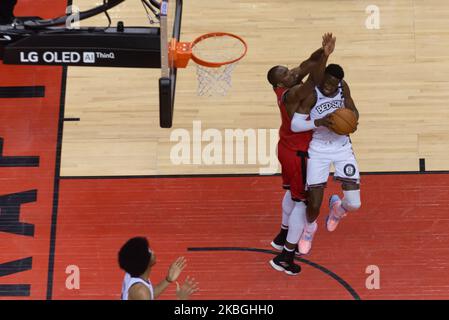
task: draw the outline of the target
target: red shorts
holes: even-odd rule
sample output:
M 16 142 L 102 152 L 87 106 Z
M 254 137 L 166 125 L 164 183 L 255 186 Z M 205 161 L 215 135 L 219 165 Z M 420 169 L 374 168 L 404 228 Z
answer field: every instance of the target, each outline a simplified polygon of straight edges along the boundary
M 307 200 L 305 188 L 306 184 L 307 162 L 307 152 L 297 151 L 292 150 L 286 147 L 282 143 L 278 143 L 278 159 L 281 165 L 282 169 L 283 188 L 291 191 L 292 199 L 295 201 L 303 201 Z

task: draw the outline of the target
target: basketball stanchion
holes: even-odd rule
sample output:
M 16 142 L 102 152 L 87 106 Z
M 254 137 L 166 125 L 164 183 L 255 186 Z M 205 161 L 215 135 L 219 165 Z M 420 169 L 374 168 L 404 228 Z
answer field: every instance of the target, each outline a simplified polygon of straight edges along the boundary
M 169 44 L 169 59 L 172 67 L 179 68 L 186 68 L 190 60 L 193 60 L 197 66 L 198 87 L 197 92 L 199 96 L 226 96 L 232 85 L 232 74 L 237 64 L 247 53 L 248 47 L 245 41 L 240 37 L 231 33 L 219 32 L 213 32 L 202 35 L 191 42 L 177 42 L 176 39 L 172 39 Z

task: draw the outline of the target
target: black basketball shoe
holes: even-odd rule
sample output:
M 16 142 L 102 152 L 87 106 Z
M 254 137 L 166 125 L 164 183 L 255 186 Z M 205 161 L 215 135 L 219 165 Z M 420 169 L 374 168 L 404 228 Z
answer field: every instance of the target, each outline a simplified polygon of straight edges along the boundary
M 299 250 L 298 243 L 295 248 L 295 255 L 299 257 L 303 255 L 299 252 Z
M 269 262 L 272 267 L 276 270 L 282 272 L 282 271 L 289 275 L 296 275 L 300 273 L 302 268 L 298 265 L 294 263 L 293 258 L 294 252 L 289 252 L 284 249 L 282 253 L 277 256 L 272 260 Z
M 288 229 L 282 229 L 282 227 L 279 233 L 274 239 L 271 243 L 271 246 L 277 250 L 280 251 L 282 251 L 284 247 L 284 243 L 285 244 L 288 232 Z

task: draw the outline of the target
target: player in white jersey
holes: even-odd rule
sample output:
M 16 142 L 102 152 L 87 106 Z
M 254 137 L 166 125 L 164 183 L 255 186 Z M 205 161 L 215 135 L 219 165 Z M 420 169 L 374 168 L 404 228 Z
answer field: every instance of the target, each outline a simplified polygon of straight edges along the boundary
M 122 286 L 122 300 L 152 300 L 157 299 L 162 292 L 164 292 L 171 283 L 176 281 L 179 276 L 186 265 L 186 261 L 184 257 L 180 257 L 170 266 L 166 278 L 154 287 L 148 277 L 152 268 L 156 263 L 156 257 L 153 251 L 149 248 L 149 244 L 147 239 L 143 237 L 136 237 L 127 241 L 119 251 L 118 258 L 120 267 L 126 272 Z M 194 279 L 187 277 L 182 287 L 176 282 L 177 287 L 176 294 L 179 300 L 185 300 L 198 290 L 197 284 Z
M 308 192 L 307 223 L 299 243 L 299 253 L 308 254 L 311 248 L 313 237 L 317 229 L 316 220 L 319 214 L 327 181 L 329 176 L 331 163 L 335 169 L 334 177 L 341 182 L 344 196 L 342 200 L 338 195 L 331 195 L 329 202 L 330 211 L 326 221 L 327 231 L 334 231 L 340 221 L 348 211 L 356 211 L 361 207 L 360 194 L 360 173 L 349 136 L 339 135 L 329 129 L 331 123 L 330 114 L 340 108 L 347 108 L 353 111 L 358 119 L 359 115 L 358 111 L 351 96 L 349 86 L 344 80 L 344 71 L 339 65 L 331 64 L 327 66 L 322 84 L 316 87 L 314 91 L 298 108 L 292 121 L 292 131 L 299 132 L 314 129 L 313 137 L 308 150 L 309 156 L 307 167 L 307 184 Z M 327 119 L 328 126 L 315 127 L 314 122 L 318 119 Z

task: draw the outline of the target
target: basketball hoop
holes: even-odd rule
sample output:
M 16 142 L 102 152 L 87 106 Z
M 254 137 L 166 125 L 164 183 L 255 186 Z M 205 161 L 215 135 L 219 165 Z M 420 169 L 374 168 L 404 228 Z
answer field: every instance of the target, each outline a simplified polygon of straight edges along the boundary
M 232 73 L 236 65 L 247 53 L 247 43 L 241 38 L 233 34 L 221 32 L 215 32 L 202 35 L 192 42 L 178 42 L 174 39 L 170 42 L 169 49 L 169 59 L 173 67 L 180 68 L 185 68 L 191 58 L 197 65 L 198 91 L 198 96 L 207 96 L 226 95 L 232 85 Z

